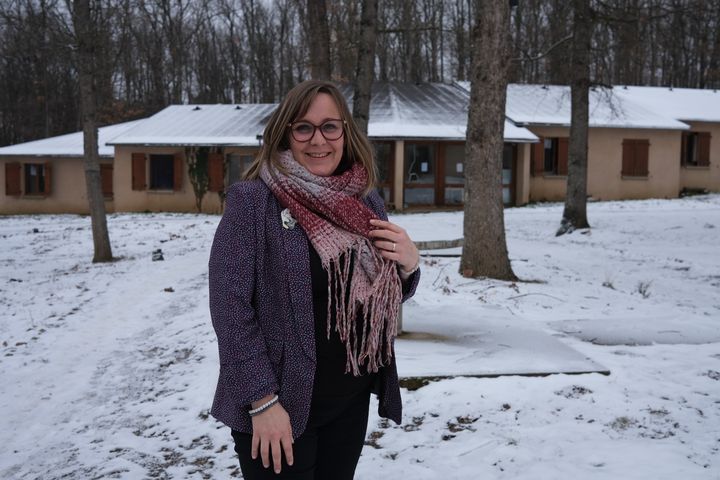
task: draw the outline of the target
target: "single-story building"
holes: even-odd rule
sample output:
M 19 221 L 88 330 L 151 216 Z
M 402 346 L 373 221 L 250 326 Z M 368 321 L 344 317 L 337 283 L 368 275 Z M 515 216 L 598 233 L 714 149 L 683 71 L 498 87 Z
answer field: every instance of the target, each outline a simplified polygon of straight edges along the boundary
M 210 188 L 202 202 L 202 212 L 221 212 L 225 186 L 237 181 L 260 149 L 263 128 L 277 104 L 250 104 L 242 105 L 173 105 L 146 119 L 99 129 L 107 211 L 197 211 L 192 179 L 197 177 L 199 163 L 205 166 Z M 676 197 L 683 188 L 720 190 L 720 144 L 710 140 L 720 134 L 720 94 L 710 90 L 672 89 L 649 87 L 620 87 L 591 91 L 589 142 L 588 193 L 595 199 Z M 390 209 L 459 207 L 463 200 L 464 176 L 464 146 L 470 84 L 458 82 L 451 84 L 375 83 L 371 102 L 369 136 L 375 146 L 381 192 Z M 570 87 L 533 85 L 509 85 L 504 133 L 503 174 L 503 195 L 506 205 L 522 205 L 532 201 L 563 200 L 565 193 L 570 115 Z M 87 212 L 82 167 L 82 132 L 0 149 L 0 175 L 4 177 L 5 195 L 0 195 L 0 213 Z M 346 85 L 342 91 L 350 100 L 352 89 Z
M 89 212 L 83 162 L 83 132 L 78 132 L 0 148 L 0 185 L 4 185 L 4 191 L 0 197 L 0 214 L 59 213 L 85 213 Z M 107 211 L 115 211 L 114 173 L 113 169 L 114 147 L 106 145 L 108 140 L 139 124 L 143 120 L 138 120 L 99 128 L 98 133 L 99 155 L 102 185 Z

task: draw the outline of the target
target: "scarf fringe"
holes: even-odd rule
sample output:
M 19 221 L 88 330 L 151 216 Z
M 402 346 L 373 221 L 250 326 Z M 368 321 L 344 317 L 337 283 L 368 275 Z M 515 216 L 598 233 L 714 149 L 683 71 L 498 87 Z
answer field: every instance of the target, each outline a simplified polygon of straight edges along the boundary
M 346 348 L 347 359 L 345 372 L 358 376 L 362 374 L 361 367 L 365 367 L 368 373 L 377 372 L 381 367 L 389 365 L 393 356 L 392 343 L 397 334 L 398 314 L 401 298 L 401 286 L 395 263 L 380 257 L 376 265 L 378 273 L 373 281 L 369 295 L 360 287 L 355 288 L 353 280 L 359 278 L 357 274 L 362 267 L 361 262 L 356 261 L 364 248 L 373 248 L 368 239 L 363 239 L 344 251 L 338 259 L 332 259 L 323 267 L 328 273 L 328 286 L 327 335 L 329 339 L 332 329 L 332 313 L 333 307 L 335 312 L 335 328 Z M 361 323 L 361 333 L 359 337 L 357 323 Z

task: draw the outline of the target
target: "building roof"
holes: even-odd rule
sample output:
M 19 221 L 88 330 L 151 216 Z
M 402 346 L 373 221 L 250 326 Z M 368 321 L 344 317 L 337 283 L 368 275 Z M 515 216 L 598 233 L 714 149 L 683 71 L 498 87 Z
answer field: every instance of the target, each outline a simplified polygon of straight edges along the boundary
M 265 124 L 277 105 L 273 104 L 241 104 L 235 105 L 217 104 L 215 105 L 172 105 L 162 110 L 135 127 L 112 139 L 109 145 L 139 145 L 146 146 L 157 145 L 170 146 L 179 145 L 214 146 L 259 146 L 258 135 L 261 135 Z
M 616 86 L 613 90 L 619 96 L 641 103 L 659 113 L 677 120 L 689 121 L 720 122 L 720 91 L 716 90 L 702 89 L 678 88 L 635 86 Z
M 450 84 L 414 84 L 377 82 L 373 87 L 368 134 L 371 139 L 431 139 L 464 140 L 466 127 L 468 95 L 466 91 Z M 214 145 L 257 146 L 267 120 L 278 104 L 245 104 L 241 105 L 178 105 L 170 106 L 148 119 L 144 123 L 112 140 L 111 145 Z M 524 142 L 537 141 L 537 137 L 526 129 L 506 122 L 505 141 Z M 351 85 L 342 85 L 341 90 L 351 106 L 353 91 Z
M 376 82 L 373 87 L 368 134 L 370 138 L 438 139 L 451 140 L 466 140 L 466 131 L 469 96 L 467 91 L 454 85 L 439 83 L 390 83 Z M 505 121 L 504 141 L 515 142 L 535 142 L 538 138 L 528 130 Z M 352 102 L 352 88 L 344 85 L 343 92 L 350 105 Z
M 84 157 L 83 132 L 77 132 L 59 136 L 17 144 L 0 148 L 0 156 L 41 156 L 70 157 Z M 114 154 L 114 148 L 105 144 L 108 140 L 117 136 L 139 124 L 143 119 L 98 128 L 98 136 L 99 156 L 112 158 Z
M 597 88 L 590 91 L 589 104 L 589 126 L 597 128 L 627 128 L 684 130 L 690 128 L 675 117 L 657 109 L 629 95 L 619 95 L 616 89 Z M 570 126 L 571 100 L 570 86 L 515 84 L 509 84 L 507 92 L 506 114 L 516 125 L 553 126 Z M 469 92 L 470 82 L 456 82 L 460 86 Z

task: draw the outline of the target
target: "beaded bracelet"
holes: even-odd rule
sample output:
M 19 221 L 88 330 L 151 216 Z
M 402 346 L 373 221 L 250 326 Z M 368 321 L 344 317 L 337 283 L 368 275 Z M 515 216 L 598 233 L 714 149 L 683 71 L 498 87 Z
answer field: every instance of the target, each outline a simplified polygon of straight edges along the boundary
M 255 409 L 249 410 L 248 412 L 251 417 L 259 414 L 262 413 L 278 402 L 279 398 L 277 394 L 273 398 L 264 404 Z

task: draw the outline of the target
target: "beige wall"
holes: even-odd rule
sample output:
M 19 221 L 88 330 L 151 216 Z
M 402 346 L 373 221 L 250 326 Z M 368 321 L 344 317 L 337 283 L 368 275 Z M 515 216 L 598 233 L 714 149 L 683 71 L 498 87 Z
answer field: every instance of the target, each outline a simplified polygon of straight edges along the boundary
M 115 207 L 117 211 L 145 211 L 196 212 L 195 197 L 187 172 L 187 164 L 184 163 L 182 188 L 178 191 L 132 190 L 132 174 L 131 153 L 160 154 L 174 154 L 184 152 L 184 147 L 116 147 L 116 153 L 114 173 L 114 179 Z M 203 199 L 202 210 L 206 213 L 221 213 L 221 207 L 219 195 L 215 192 L 207 192 Z M 225 148 L 224 154 L 237 153 L 256 154 L 257 148 Z M 149 178 L 149 161 L 146 161 L 146 178 Z
M 517 159 L 515 177 L 516 180 L 515 201 L 516 206 L 521 206 L 528 203 L 530 196 L 530 170 L 531 166 L 530 161 L 531 157 L 530 157 L 533 144 L 523 143 L 525 144 L 517 144 Z
M 680 189 L 680 175 L 679 160 L 681 144 L 681 132 L 676 130 L 625 129 L 591 128 L 588 141 L 588 194 L 595 200 L 635 199 L 648 198 L 673 198 L 678 196 Z M 649 153 L 648 177 L 644 178 L 625 178 L 621 176 L 622 162 L 622 139 L 648 139 L 650 144 Z M 530 201 L 560 201 L 564 199 L 566 188 L 566 176 L 530 176 Z M 569 137 L 569 128 L 549 127 L 530 127 L 531 132 L 543 137 Z
M 3 157 L 0 161 L 0 214 L 68 213 L 85 214 L 89 213 L 83 165 L 83 158 L 47 157 Z M 16 162 L 23 164 L 30 163 L 38 163 L 43 164 L 51 160 L 51 192 L 49 196 L 7 196 L 5 188 L 5 164 Z M 114 202 L 110 199 L 105 204 L 107 212 L 114 212 Z M 21 182 L 24 186 L 24 166 L 21 170 Z M 101 163 L 112 164 L 111 159 L 101 159 Z
M 710 132 L 711 136 L 710 145 L 710 165 L 706 167 L 682 166 L 680 169 L 680 182 L 681 188 L 704 189 L 715 192 L 720 192 L 720 123 L 694 122 L 687 122 L 691 127 L 691 131 L 700 132 Z M 680 165 L 679 159 L 677 164 Z

